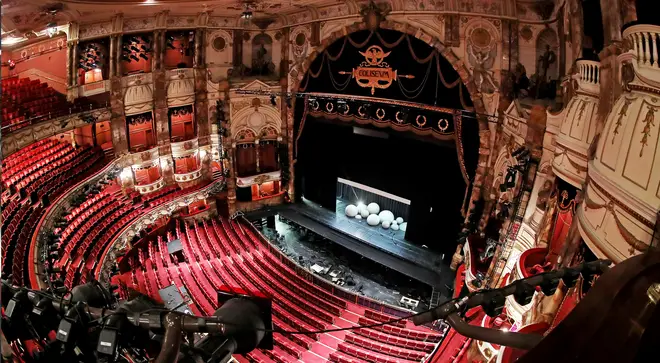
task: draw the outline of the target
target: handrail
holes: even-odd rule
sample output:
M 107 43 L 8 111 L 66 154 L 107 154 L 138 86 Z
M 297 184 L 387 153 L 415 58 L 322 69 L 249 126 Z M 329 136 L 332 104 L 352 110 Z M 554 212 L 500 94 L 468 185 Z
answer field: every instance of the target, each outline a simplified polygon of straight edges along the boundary
M 74 116 L 81 115 L 88 112 L 98 110 L 109 107 L 107 101 L 102 105 L 98 105 L 93 108 L 94 104 L 89 103 L 89 110 L 86 110 L 74 113 L 72 107 L 69 107 L 69 115 L 59 116 L 52 119 L 50 111 L 48 116 L 45 115 L 33 117 L 17 123 L 6 125 L 1 127 L 2 134 L 6 135 L 24 128 L 31 125 L 48 121 L 58 118 L 68 116 Z
M 38 237 L 41 231 L 46 224 L 52 224 L 53 214 L 62 207 L 61 203 L 73 193 L 83 186 L 96 182 L 106 175 L 112 168 L 116 166 L 119 159 L 116 159 L 108 164 L 100 170 L 77 183 L 66 190 L 51 203 L 38 222 L 34 233 L 31 237 L 28 254 L 29 258 L 33 263 L 29 270 L 30 285 L 36 289 L 41 287 L 38 278 L 38 269 L 43 266 L 38 263 L 38 256 L 37 251 L 40 246 L 38 246 L 39 241 Z

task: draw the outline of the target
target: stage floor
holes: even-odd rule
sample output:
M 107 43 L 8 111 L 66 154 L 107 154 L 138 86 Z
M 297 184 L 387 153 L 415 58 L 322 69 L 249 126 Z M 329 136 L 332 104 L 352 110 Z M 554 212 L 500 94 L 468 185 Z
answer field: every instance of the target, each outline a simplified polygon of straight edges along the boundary
M 314 204 L 308 201 L 299 203 L 280 205 L 248 214 L 247 218 L 253 220 L 265 217 L 269 215 L 278 214 L 365 257 L 433 287 L 439 288 L 444 292 L 444 285 L 452 286 L 454 274 L 446 264 L 442 262 L 441 257 L 432 251 L 412 244 L 404 240 L 405 232 L 399 231 L 386 230 L 381 227 L 374 227 L 366 225 L 366 220 L 357 220 L 346 217 L 344 213 L 345 203 L 340 201 L 335 212 Z

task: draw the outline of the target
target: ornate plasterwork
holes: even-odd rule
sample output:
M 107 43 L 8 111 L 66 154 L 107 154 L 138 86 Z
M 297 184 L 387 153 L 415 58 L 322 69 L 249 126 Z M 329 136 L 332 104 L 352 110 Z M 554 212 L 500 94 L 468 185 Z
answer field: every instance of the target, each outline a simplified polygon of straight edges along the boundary
M 129 154 L 132 159 L 131 163 L 133 167 L 143 167 L 153 165 L 159 160 L 159 147 L 154 147 L 154 148 L 137 153 Z
M 195 139 L 179 142 L 173 142 L 170 144 L 172 156 L 177 158 L 179 157 L 183 157 L 194 154 L 198 150 L 199 146 L 198 140 L 196 137 Z
M 90 24 L 81 24 L 79 30 L 78 34 L 80 39 L 88 39 L 95 38 L 108 35 L 112 33 L 113 27 L 113 22 L 109 21 Z
M 192 72 L 192 69 L 177 69 L 172 71 L 168 71 L 169 82 L 167 86 L 167 96 L 168 106 L 171 107 L 189 105 L 193 104 L 195 100 L 195 89 L 194 80 Z
M 253 134 L 255 138 L 259 138 L 267 129 L 281 130 L 281 122 L 280 97 L 275 97 L 275 105 L 273 106 L 269 97 L 265 97 L 260 95 L 246 94 L 240 92 L 259 91 L 267 91 L 278 92 L 280 87 L 269 85 L 260 81 L 256 80 L 243 87 L 231 91 L 230 102 L 230 121 L 229 126 L 234 142 L 239 141 L 235 138 L 239 133 L 248 130 Z
M 578 211 L 579 226 L 582 237 L 597 257 L 606 257 L 618 262 L 631 256 L 645 251 L 652 240 L 660 206 L 660 163 L 656 160 L 660 150 L 660 133 L 655 110 L 660 109 L 660 93 L 655 80 L 660 73 L 660 68 L 646 62 L 646 56 L 634 47 L 618 57 L 625 67 L 632 63 L 632 73 L 624 82 L 625 91 L 615 102 L 608 115 L 594 154 L 594 159 L 589 163 L 587 189 L 584 203 Z M 624 38 L 632 37 L 633 41 L 644 42 L 647 38 L 635 35 L 637 31 L 653 30 L 657 33 L 660 27 L 642 25 L 625 29 Z
M 151 84 L 139 84 L 134 86 L 130 86 L 126 91 L 124 104 L 126 116 L 133 115 L 153 110 L 153 90 Z
M 145 17 L 145 18 L 123 19 L 123 32 L 130 32 L 146 30 L 150 30 L 155 27 L 156 19 L 153 17 Z
M 159 179 L 152 183 L 144 185 L 135 185 L 135 189 L 141 194 L 145 194 L 154 192 L 160 189 L 165 186 L 165 182 L 163 178 L 159 178 Z
M 190 182 L 198 179 L 202 177 L 202 170 L 200 167 L 200 169 L 187 173 L 180 173 L 182 174 L 175 173 L 174 176 L 176 182 Z
M 111 115 L 109 108 L 104 108 L 88 112 L 83 112 L 76 114 L 62 117 L 45 122 L 27 126 L 17 131 L 2 135 L 2 155 L 6 157 L 28 145 L 43 139 L 87 125 L 83 118 L 87 115 L 92 115 L 98 122 L 109 120 Z

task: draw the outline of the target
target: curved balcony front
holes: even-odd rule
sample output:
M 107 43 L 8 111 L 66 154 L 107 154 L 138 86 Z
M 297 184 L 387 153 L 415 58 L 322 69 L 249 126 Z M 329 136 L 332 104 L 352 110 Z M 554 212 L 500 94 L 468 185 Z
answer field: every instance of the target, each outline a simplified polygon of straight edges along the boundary
M 146 194 L 154 192 L 160 189 L 165 186 L 165 182 L 163 178 L 162 177 L 152 183 L 143 185 L 136 185 L 135 188 L 140 194 Z

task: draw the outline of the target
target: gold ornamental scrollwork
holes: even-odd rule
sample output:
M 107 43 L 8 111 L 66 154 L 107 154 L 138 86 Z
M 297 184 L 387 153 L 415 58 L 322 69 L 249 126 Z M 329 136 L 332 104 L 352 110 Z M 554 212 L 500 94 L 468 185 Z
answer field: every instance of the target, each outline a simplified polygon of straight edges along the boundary
M 443 118 L 438 121 L 438 127 L 441 132 L 445 132 L 448 128 L 449 127 L 449 123 L 447 119 Z
M 425 126 L 425 125 L 427 121 L 426 116 L 422 115 L 418 115 L 416 118 L 416 122 L 417 126 L 421 127 Z M 420 117 L 423 120 L 421 121 L 420 122 Z
M 384 119 L 385 115 L 385 111 L 381 108 L 378 108 L 376 112 L 376 117 L 380 120 Z
M 395 115 L 395 118 L 398 123 L 403 123 L 404 121 L 405 120 L 401 118 L 403 114 L 403 112 L 399 111 L 397 111 Z
M 358 115 L 361 117 L 365 117 L 366 115 L 366 111 L 364 110 L 364 106 L 362 105 L 358 107 Z
M 312 109 L 316 111 L 320 108 L 320 105 L 318 101 L 317 100 L 313 100 L 315 101 L 312 101 Z
M 391 52 L 384 52 L 380 46 L 372 45 L 363 52 L 358 52 L 366 59 L 359 66 L 350 71 L 340 71 L 339 74 L 348 75 L 355 79 L 357 84 L 361 87 L 370 89 L 373 96 L 376 88 L 381 89 L 387 89 L 399 78 L 414 78 L 414 75 L 399 75 L 395 69 L 394 71 L 384 59 L 389 56 Z
M 327 102 L 325 107 L 327 112 L 333 112 L 334 108 L 334 104 L 331 102 Z

